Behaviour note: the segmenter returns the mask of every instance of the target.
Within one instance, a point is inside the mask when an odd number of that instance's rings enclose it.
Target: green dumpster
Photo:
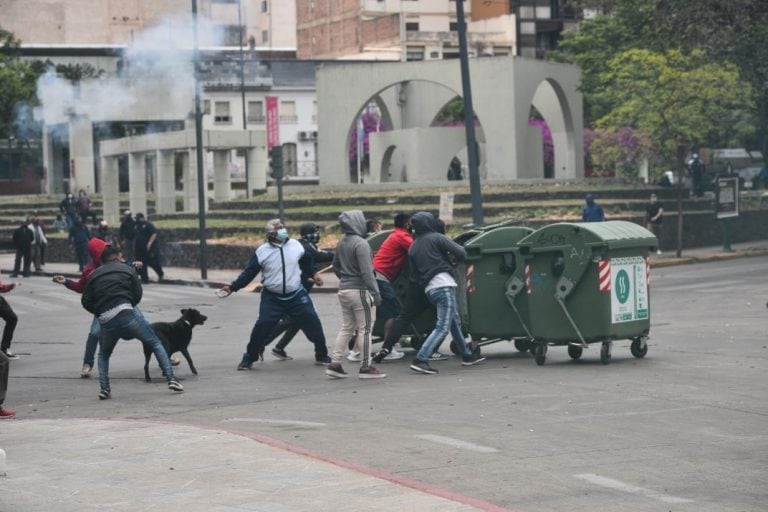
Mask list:
[[[515,226],[499,226],[485,231],[469,240],[464,246],[467,253],[464,282],[466,310],[462,320],[475,345],[482,345],[504,340],[515,340],[515,346],[523,352],[530,347],[531,336],[527,326],[528,308],[524,282],[524,271],[525,263],[517,244],[534,231],[530,228]]]
[[[600,358],[605,365],[611,360],[612,340],[632,339],[631,352],[637,358],[643,357],[647,352],[646,342],[650,327],[649,266],[648,253],[656,249],[658,242],[653,234],[639,225],[624,221],[609,221],[596,223],[558,223],[541,228],[519,242],[519,249],[526,262],[526,275],[529,327],[536,342],[533,351],[537,364],[544,364],[548,345],[566,345],[571,359],[579,359],[590,343],[602,343]]]

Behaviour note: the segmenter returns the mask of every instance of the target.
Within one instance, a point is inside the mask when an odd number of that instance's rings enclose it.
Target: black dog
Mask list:
[[[188,351],[188,347],[191,340],[193,327],[197,325],[203,325],[208,318],[195,309],[182,309],[180,319],[170,323],[166,322],[160,322],[152,323],[151,327],[156,334],[160,339],[169,357],[178,351],[185,357],[193,374],[197,375],[197,371]],[[149,371],[149,362],[152,355],[152,351],[151,347],[145,344],[143,347],[145,358],[145,364],[144,369],[146,382],[151,382]]]

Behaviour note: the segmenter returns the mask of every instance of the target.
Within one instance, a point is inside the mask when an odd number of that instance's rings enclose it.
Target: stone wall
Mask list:
[[[713,213],[693,213],[684,215],[683,248],[717,246],[723,244],[722,223],[716,220]],[[197,241],[177,241],[180,236],[189,235],[188,229],[178,232],[164,233],[165,240],[173,240],[162,243],[163,266],[199,267],[199,245]],[[207,266],[211,269],[242,269],[255,250],[254,246],[208,243],[207,248]],[[731,242],[736,243],[768,239],[768,210],[742,212],[738,218],[732,220],[732,228]],[[49,243],[48,261],[55,262],[75,261],[74,251],[66,239],[51,239]],[[666,214],[661,243],[662,250],[671,252],[676,246],[676,215]],[[550,222],[529,222],[527,225],[536,229]],[[644,218],[624,218],[630,221],[643,224]]]

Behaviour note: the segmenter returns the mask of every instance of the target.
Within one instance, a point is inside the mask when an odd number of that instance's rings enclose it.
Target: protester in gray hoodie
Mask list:
[[[374,316],[373,307],[381,304],[381,297],[374,275],[371,250],[366,239],[366,218],[361,210],[350,210],[342,213],[339,217],[340,225],[345,235],[337,246],[333,261],[333,269],[339,280],[338,297],[342,312],[342,326],[338,334],[331,357],[332,361],[325,371],[327,375],[336,378],[343,378],[348,376],[340,363],[348,341],[356,334],[356,344],[362,348],[362,362],[359,374],[360,379],[381,378],[386,376],[370,364],[370,339]]]

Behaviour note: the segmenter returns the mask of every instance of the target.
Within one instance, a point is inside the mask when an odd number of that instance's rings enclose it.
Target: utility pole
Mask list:
[[[198,197],[199,208],[198,219],[199,226],[198,231],[199,240],[201,279],[207,280],[206,235],[205,211],[207,206],[206,195],[207,184],[205,177],[203,156],[202,115],[200,99],[201,95],[199,53],[197,0],[192,0],[193,34],[193,56],[195,91],[195,120]]]
[[[239,47],[240,53],[240,84],[242,104],[242,118],[243,130],[247,132],[247,125],[246,102],[245,92],[244,69],[244,51],[243,46],[244,32],[244,27],[241,16],[242,4],[242,0],[239,0],[238,5],[238,22],[240,30],[240,43]],[[246,198],[250,197],[248,151],[249,148],[246,148],[244,157],[245,167],[245,182]]]
[[[456,4],[462,85],[462,91],[464,103],[464,119],[469,166],[469,176],[473,224],[478,227],[484,223],[482,204],[482,197],[480,185],[478,148],[476,139],[469,68],[466,26],[463,4],[463,0],[456,0]]]

